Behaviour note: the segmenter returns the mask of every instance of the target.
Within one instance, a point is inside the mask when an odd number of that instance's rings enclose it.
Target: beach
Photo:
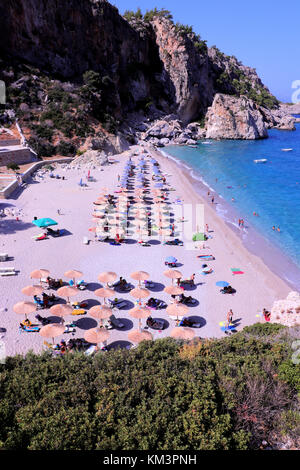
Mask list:
[[[157,150],[148,147],[149,152],[157,160],[171,187],[176,189],[169,192],[169,203],[179,211],[186,206],[204,205],[204,223],[208,225],[208,241],[196,242],[197,250],[190,240],[184,239],[185,246],[169,246],[159,242],[147,247],[139,246],[137,234],[133,233],[128,243],[117,246],[95,241],[93,233],[88,230],[92,225],[93,204],[104,187],[111,194],[118,190],[118,179],[128,158],[129,152],[110,158],[116,162],[90,172],[96,181],[87,183],[86,187],[79,186],[80,179],[86,180],[87,170],[83,168],[69,169],[58,167],[54,172],[66,179],[49,178],[49,172],[41,179],[32,182],[16,196],[0,203],[1,207],[20,211],[19,220],[9,215],[0,220],[1,251],[13,258],[5,263],[19,271],[16,276],[0,277],[0,318],[1,338],[5,345],[7,355],[23,354],[31,349],[40,353],[44,348],[44,339],[37,333],[19,332],[19,324],[24,318],[13,311],[13,304],[23,300],[32,300],[22,294],[20,289],[37,282],[29,278],[32,270],[42,268],[49,269],[52,278],[62,278],[65,282],[64,272],[71,269],[77,269],[83,272],[83,279],[88,285],[86,290],[80,291],[72,300],[88,300],[87,315],[66,318],[66,322],[76,321],[76,337],[82,338],[86,330],[97,326],[97,321],[89,315],[89,309],[101,300],[93,293],[103,285],[96,279],[101,272],[114,271],[136,287],[138,283],[129,277],[131,273],[138,270],[147,271],[155,285],[152,296],[170,303],[170,296],[162,290],[172,282],[162,274],[166,268],[164,261],[167,256],[175,256],[178,260],[178,268],[186,279],[195,273],[195,286],[186,290],[186,295],[191,295],[197,302],[189,308],[187,317],[196,317],[201,324],[201,328],[194,328],[196,335],[202,338],[223,338],[225,334],[220,327],[220,322],[225,322],[228,310],[232,309],[237,332],[245,326],[262,320],[261,313],[263,308],[271,309],[274,301],[282,299],[293,289],[268,268],[262,260],[247,250],[239,236],[230,228],[218,214],[215,206],[197,193],[187,172],[180,170],[177,164]],[[108,347],[129,347],[128,332],[138,327],[138,320],[131,317],[128,312],[134,305],[134,300],[129,293],[116,293],[116,297],[128,300],[126,308],[120,310],[115,314],[126,326],[122,329],[111,329],[108,341]],[[58,227],[67,231],[64,236],[37,241],[33,237],[42,231],[32,224],[34,217],[50,217],[58,221]],[[167,327],[163,330],[150,330],[155,340],[169,335],[177,323],[167,315],[165,309],[151,311],[153,318],[163,319]],[[215,283],[219,281],[227,281],[237,292],[233,295],[223,295]],[[196,256],[212,254],[216,260],[206,262]],[[201,274],[202,264],[206,264],[214,271],[206,275]],[[41,316],[52,317],[48,310],[37,311]],[[233,275],[231,268],[239,268],[243,274]],[[83,243],[84,236],[90,239],[89,245]],[[132,159],[136,164],[140,157],[136,155]],[[70,338],[71,334],[64,334],[64,340]],[[177,199],[181,199],[182,205],[175,204]],[[29,318],[34,321],[34,313]]]

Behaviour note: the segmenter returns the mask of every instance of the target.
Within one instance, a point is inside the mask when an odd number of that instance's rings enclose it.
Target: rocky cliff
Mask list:
[[[182,143],[206,136],[223,138],[260,138],[266,136],[266,127],[293,128],[293,120],[287,111],[279,108],[278,102],[261,81],[255,70],[245,66],[232,56],[227,56],[215,47],[208,48],[205,42],[188,27],[173,22],[168,11],[156,11],[146,15],[130,14],[125,18],[106,0],[0,0],[0,79],[4,80],[8,89],[8,103],[2,115],[2,121],[16,115],[41,154],[49,154],[63,140],[63,147],[71,149],[81,147],[89,138],[109,145],[108,140],[113,141],[112,134],[117,135],[120,142],[125,138],[131,143],[141,138],[165,145],[160,139]]]
[[[216,139],[224,138],[229,139],[258,139],[267,137],[267,130],[262,115],[257,106],[252,100],[248,100],[246,97],[238,98],[233,96],[221,94],[216,94],[212,105],[208,110],[206,117],[206,137]]]

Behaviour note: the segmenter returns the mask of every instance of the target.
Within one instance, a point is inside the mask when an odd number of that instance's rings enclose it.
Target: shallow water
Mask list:
[[[230,222],[238,227],[238,217],[243,218],[246,224],[251,224],[266,240],[278,248],[300,268],[300,124],[296,124],[297,131],[289,131],[269,130],[269,139],[254,141],[237,141],[229,140],[215,141],[211,140],[209,145],[199,141],[198,148],[171,146],[165,148],[164,152],[176,158],[187,165],[197,187],[197,181],[207,184],[207,191],[215,190],[221,199],[221,203],[216,207],[221,216],[228,218],[228,202],[234,209]],[[267,163],[263,164],[254,163],[254,159],[267,159]],[[293,148],[290,152],[281,151],[284,148]],[[272,230],[273,226],[280,228],[280,232]],[[252,212],[256,212],[259,216],[254,216]]]

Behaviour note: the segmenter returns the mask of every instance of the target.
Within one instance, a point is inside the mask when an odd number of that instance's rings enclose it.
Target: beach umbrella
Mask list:
[[[133,318],[135,318],[139,319],[139,329],[141,329],[141,319],[143,319],[148,318],[151,312],[151,311],[149,308],[145,307],[139,307],[139,306],[130,310],[129,313]]]
[[[39,332],[40,335],[47,338],[52,338],[52,341],[54,345],[54,338],[63,334],[65,330],[65,326],[57,323],[52,323],[54,324],[49,324],[42,327]]]
[[[64,273],[65,277],[72,279],[75,285],[75,279],[83,276],[83,273],[81,271],[75,270],[70,270]]]
[[[105,287],[107,288],[100,288],[98,289],[94,292],[96,296],[103,298],[104,298],[104,303],[106,298],[110,298],[114,296],[115,295],[115,291],[112,289]]]
[[[149,273],[142,271],[138,271],[131,273],[130,276],[132,279],[137,280],[139,281],[139,285],[140,285],[140,281],[143,281],[149,279],[150,276]]]
[[[172,279],[172,285],[174,279],[178,279],[182,278],[182,273],[180,271],[176,270],[171,270],[171,269],[163,272],[164,275],[169,278]]]
[[[90,315],[94,318],[99,319],[100,321],[101,327],[103,323],[103,319],[109,318],[112,314],[113,313],[111,308],[109,306],[105,305],[94,305],[89,311],[89,315]]]
[[[139,304],[141,301],[141,299],[148,298],[146,297],[150,296],[150,292],[149,290],[144,288],[138,287],[139,288],[135,288],[130,291],[130,295],[135,298],[139,300]]]
[[[13,307],[14,312],[18,314],[24,314],[26,319],[28,314],[32,313],[37,310],[37,304],[27,301],[23,301],[16,303]]]
[[[98,348],[98,343],[102,343],[106,342],[110,335],[108,331],[102,327],[98,327],[87,330],[84,335],[84,339],[88,342],[92,344],[96,344]]]
[[[32,221],[33,224],[41,228],[45,228],[51,226],[59,224],[54,220],[50,218],[40,218],[42,219],[37,219]]]
[[[186,314],[187,314],[188,310],[189,310],[187,306],[183,304],[177,303],[173,303],[175,304],[170,304],[166,309],[167,314],[170,316],[176,316],[178,320],[178,316],[182,316]]]
[[[229,286],[229,283],[225,281],[218,281],[217,283],[216,281],[216,286],[223,287],[225,287]]]
[[[98,280],[101,282],[107,283],[115,281],[117,277],[117,274],[114,272],[103,272],[98,275]]]
[[[174,296],[181,295],[183,293],[183,289],[180,287],[172,285],[173,286],[168,286],[164,288],[164,292],[165,292],[170,295],[176,295]]]
[[[69,286],[62,286],[64,287],[60,287],[57,291],[57,294],[62,297],[66,297],[69,304],[69,298],[74,296],[78,295],[78,291],[77,288]]]
[[[65,304],[57,304],[50,307],[50,312],[54,315],[63,318],[64,316],[71,315],[73,311],[73,310],[72,306]]]
[[[35,285],[31,286],[27,286],[21,289],[22,293],[28,296],[30,296],[39,295],[43,293],[44,289],[42,286],[38,285]]]
[[[46,278],[50,275],[50,271],[49,271],[45,269],[41,269],[37,270],[33,270],[35,271],[31,272],[30,277],[34,279],[39,279],[41,281],[42,278]]]
[[[195,331],[191,328],[185,327],[176,327],[171,331],[170,336],[176,339],[189,340],[193,339],[195,335]]]
[[[128,333],[128,339],[134,343],[139,343],[145,340],[153,340],[153,337],[151,333],[145,330],[133,330]]]

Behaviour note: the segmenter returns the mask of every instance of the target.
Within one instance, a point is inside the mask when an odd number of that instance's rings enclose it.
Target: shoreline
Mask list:
[[[245,238],[238,228],[234,226],[233,222],[225,219],[218,211],[218,204],[222,205],[233,215],[235,215],[235,209],[229,205],[229,203],[222,198],[221,203],[219,194],[202,180],[191,175],[196,170],[183,162],[179,161],[173,156],[159,149],[149,149],[149,151],[155,153],[155,157],[160,163],[164,161],[168,162],[173,171],[180,169],[182,177],[182,186],[186,186],[186,193],[190,195],[194,193],[192,197],[199,200],[204,204],[205,212],[208,216],[208,218],[212,218],[214,224],[217,223],[222,231],[226,226],[226,234],[232,241],[234,247],[238,250],[248,253],[248,258],[256,263],[266,276],[268,284],[273,287],[272,281],[279,286],[280,292],[283,290],[288,293],[292,290],[297,290],[297,281],[292,281],[286,278],[280,269],[276,269],[276,265],[285,265],[286,269],[290,268],[292,262],[276,247],[270,244],[249,224],[248,230]],[[272,258],[267,259],[256,252],[253,246],[257,243],[266,250],[272,252]],[[216,199],[213,207],[209,202],[203,193],[207,193],[208,188]],[[250,245],[248,240],[251,236],[255,237],[255,241]],[[295,270],[299,277],[300,283],[300,270],[295,266]],[[283,299],[288,294],[283,294]]]

